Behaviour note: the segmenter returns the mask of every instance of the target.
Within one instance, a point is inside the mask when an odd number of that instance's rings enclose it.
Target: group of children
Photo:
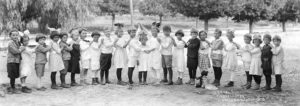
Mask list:
[[[15,79],[21,77],[22,92],[29,93],[33,91],[25,85],[26,77],[35,70],[37,77],[37,90],[43,91],[47,89],[41,83],[45,70],[45,64],[49,65],[47,71],[51,72],[51,88],[54,89],[68,88],[72,86],[80,86],[89,85],[87,78],[88,72],[92,72],[92,85],[102,84],[103,85],[112,83],[109,80],[109,71],[112,65],[116,68],[117,84],[120,85],[133,84],[133,72],[136,66],[139,73],[138,74],[139,84],[143,85],[147,85],[147,71],[152,72],[155,79],[154,85],[162,83],[169,85],[183,85],[183,74],[186,68],[188,69],[190,80],[185,84],[196,85],[196,87],[202,87],[202,77],[207,76],[209,68],[213,67],[215,79],[212,84],[216,86],[220,86],[220,82],[223,70],[227,70],[231,73],[230,82],[224,87],[230,87],[234,86],[234,79],[238,64],[237,61],[237,54],[241,54],[244,68],[247,78],[247,83],[241,87],[247,89],[251,88],[252,77],[256,83],[253,89],[257,90],[260,89],[261,75],[265,74],[266,84],[263,90],[271,90],[271,75],[275,73],[276,81],[275,91],[281,91],[281,82],[282,84],[281,74],[283,70],[283,60],[284,56],[283,49],[280,45],[282,39],[278,36],[274,36],[273,39],[267,33],[263,38],[264,46],[261,47],[262,40],[260,35],[257,34],[252,37],[249,33],[244,36],[245,46],[242,47],[233,41],[235,36],[233,31],[228,31],[226,35],[230,43],[226,44],[220,39],[223,31],[216,29],[214,34],[215,39],[210,43],[207,39],[207,32],[203,31],[198,32],[196,29],[191,29],[190,34],[191,38],[186,42],[182,39],[185,33],[181,30],[176,31],[175,35],[176,39],[170,36],[172,31],[170,26],[167,25],[163,27],[163,36],[158,38],[159,29],[159,25],[153,25],[151,29],[151,33],[148,33],[144,27],[139,24],[139,29],[131,28],[127,31],[131,38],[129,40],[122,36],[125,34],[120,26],[115,32],[116,38],[111,36],[111,31],[107,30],[103,32],[103,36],[97,32],[91,33],[92,41],[87,40],[87,35],[88,31],[85,29],[73,29],[68,33],[51,32],[50,37],[51,40],[49,44],[45,44],[46,36],[42,35],[37,35],[35,40],[39,45],[30,44],[28,34],[20,37],[18,31],[14,30],[9,33],[11,40],[8,45],[7,66],[7,71],[11,86],[10,91],[13,93],[20,93],[15,87]],[[122,70],[128,67],[128,83],[122,80]],[[69,71],[71,74],[71,85],[66,84],[65,77]],[[58,86],[56,82],[56,72],[60,73],[61,86]],[[173,68],[178,72],[178,78],[176,82],[173,82]],[[80,84],[76,83],[75,75],[80,73]],[[201,72],[201,76],[196,78],[197,67]],[[184,49],[187,48],[187,63],[185,63],[185,58]],[[163,79],[160,78],[161,68],[163,71]],[[200,79],[199,83],[194,82],[196,79]],[[70,34],[71,41],[67,41]],[[274,45],[270,44],[272,40]]]

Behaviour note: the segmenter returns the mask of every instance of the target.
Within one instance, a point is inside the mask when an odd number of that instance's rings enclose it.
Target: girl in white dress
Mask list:
[[[276,85],[273,89],[274,91],[281,92],[282,90],[281,91],[282,80],[281,76],[284,70],[283,64],[284,60],[284,52],[283,47],[279,44],[281,43],[281,39],[280,36],[277,35],[273,37],[273,42],[275,46],[275,47],[272,48],[273,58],[272,56],[273,72],[274,70],[273,74],[275,74],[276,84]]]
[[[51,72],[51,81],[52,83],[51,88],[54,89],[59,89],[59,88],[56,83],[56,74],[59,70],[60,71],[64,69],[64,64],[62,59],[61,50],[62,50],[59,45],[60,34],[56,31],[51,33],[50,37],[52,40],[50,44],[51,48],[49,56],[49,69]]]
[[[241,53],[243,64],[243,68],[246,74],[246,84],[242,86],[243,88],[247,89],[251,88],[252,76],[251,77],[249,73],[251,61],[251,56],[250,49],[251,51],[254,47],[255,46],[251,45],[252,36],[250,34],[246,34],[245,36],[244,34],[244,40],[245,44],[241,49],[239,52]]]
[[[128,34],[130,35],[130,41],[128,41],[128,48],[127,46],[128,50],[128,76],[129,84],[133,84],[132,75],[133,77],[133,72],[135,68],[137,65],[138,57],[140,49],[139,46],[140,48],[140,43],[137,36],[136,35],[136,28],[133,27],[128,30]]]
[[[96,32],[93,32],[91,35],[91,36],[93,39],[92,43],[90,47],[90,53],[92,58],[91,59],[91,64],[90,68],[93,73],[92,84],[93,85],[95,85],[100,84],[98,74],[99,76],[100,66],[100,46],[101,46],[99,42],[99,37],[101,36],[100,33]]]
[[[118,70],[116,72],[118,81],[117,84],[120,85],[125,85],[126,83],[122,81],[122,69],[126,67],[127,65],[127,60],[128,62],[126,50],[125,48],[127,47],[128,43],[123,36],[123,31],[122,29],[118,29],[115,33],[117,36],[117,40],[115,44],[114,61],[115,68]]]
[[[258,90],[260,87],[261,79],[262,73],[263,75],[261,64],[262,66],[261,55],[261,49],[260,44],[262,43],[261,36],[259,35],[255,35],[253,36],[253,40],[254,48],[251,50],[249,50],[251,54],[251,62],[249,74],[253,77],[256,83],[253,89],[256,90]]]
[[[227,33],[227,37],[229,41],[229,43],[225,45],[225,48],[224,49],[226,53],[224,58],[223,65],[223,69],[225,70],[229,70],[227,71],[231,72],[230,81],[227,85],[224,86],[226,87],[230,87],[234,86],[234,80],[235,74],[237,70],[237,64],[238,66],[237,59],[237,49],[239,49],[239,45],[233,41],[233,39],[235,36],[233,31],[229,30]]]
[[[141,46],[139,47],[143,50],[141,52],[140,50],[139,59],[138,57],[139,62],[138,67],[139,73],[138,77],[139,75],[139,84],[143,85],[147,85],[146,78],[147,80],[147,71],[149,68],[149,61],[150,57],[149,52],[145,52],[144,50],[148,50],[150,48],[148,47],[150,46],[146,45],[147,39],[148,41],[147,34],[144,32],[140,32],[139,35],[139,41],[141,42]],[[143,77],[143,82],[142,80]]]
[[[173,66],[176,71],[177,69],[178,75],[178,79],[175,83],[175,85],[181,85],[183,84],[182,80],[184,71],[186,70],[186,65],[185,60],[184,49],[186,46],[185,40],[184,42],[182,39],[183,36],[184,38],[184,34],[182,30],[178,30],[175,34],[175,35],[177,38],[178,39],[174,42],[174,46],[175,46],[173,50]]]
[[[21,87],[22,92],[27,93],[31,93],[32,91],[31,89],[27,87],[25,83],[26,83],[26,79],[31,73],[31,72],[35,70],[35,54],[34,56],[35,49],[35,45],[31,44],[29,44],[29,37],[27,35],[23,35],[25,36],[22,36],[20,40],[22,44],[25,48],[25,50],[21,53],[22,61],[21,59],[20,70],[21,83],[22,89]]]
[[[162,66],[161,60],[162,56],[161,58],[161,53],[160,51],[161,45],[160,45],[158,36],[159,30],[157,27],[153,27],[151,30],[151,35],[152,35],[147,42],[146,42],[149,47],[148,53],[149,52],[150,52],[149,54],[151,58],[150,60],[149,58],[149,68],[153,73],[155,80],[155,85],[159,85],[160,83],[160,78],[161,74],[160,74]]]

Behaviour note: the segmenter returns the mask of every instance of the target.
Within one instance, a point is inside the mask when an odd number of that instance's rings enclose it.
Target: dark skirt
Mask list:
[[[79,74],[80,72],[80,67],[79,60],[80,62],[79,58],[71,57],[71,60],[69,62],[68,72]]]
[[[198,67],[198,58],[195,58],[187,57],[187,67],[189,68],[193,68],[194,69]]]
[[[109,70],[111,67],[112,61],[111,63],[112,55],[113,54],[107,54],[101,53],[100,60],[100,66],[101,70]]]
[[[21,64],[17,63],[7,63],[7,69],[8,77],[11,78],[19,78],[20,77],[19,66]]]

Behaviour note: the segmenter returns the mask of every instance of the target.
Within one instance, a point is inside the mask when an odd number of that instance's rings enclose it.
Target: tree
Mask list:
[[[170,0],[172,7],[177,12],[189,17],[196,17],[204,21],[205,30],[208,31],[208,22],[210,19],[222,17],[223,15],[224,7],[223,3],[225,2],[222,0]]]
[[[272,20],[275,20],[282,23],[282,28],[283,32],[286,32],[286,22],[289,21],[296,21],[299,16],[300,10],[300,1],[298,0],[287,0],[283,7],[279,9],[275,15],[273,16]]]
[[[102,0],[104,1],[99,1],[97,4],[99,7],[101,11],[101,14],[105,14],[113,16],[112,17],[112,29],[115,22],[115,15],[118,14],[125,14],[130,12],[130,1],[128,0]]]
[[[226,22],[227,20],[226,27],[229,27],[228,23],[229,19],[230,18],[232,17],[239,12],[239,7],[241,7],[240,0],[224,0],[223,4],[224,6],[224,10],[223,8],[224,12],[223,10],[223,15],[226,16]]]
[[[143,0],[145,1],[140,1],[139,8],[139,12],[140,12],[144,15],[155,15],[159,16],[159,22],[162,23],[162,17],[166,15],[171,13],[171,11],[169,9],[169,5],[170,1],[168,0]]]
[[[82,21],[86,19],[86,15],[89,14],[91,4],[89,3],[96,1],[96,0],[83,1],[81,0],[0,0],[0,18],[5,30],[8,30],[12,28],[16,28],[20,30],[22,30],[26,29],[26,24],[32,20],[37,20],[39,24],[39,28],[42,32],[46,33],[46,25],[57,28],[57,27],[62,26],[72,27],[72,23],[84,22],[85,21]]]
[[[231,19],[237,22],[246,21],[250,22],[249,23],[249,33],[252,33],[253,31],[253,24],[258,21],[261,20],[267,20],[271,18],[275,13],[277,11],[276,7],[277,8],[280,6],[277,4],[281,4],[278,2],[282,0],[241,0],[238,2],[235,3],[239,3],[242,5],[239,9],[238,7],[239,12],[236,14],[235,14],[233,19]]]

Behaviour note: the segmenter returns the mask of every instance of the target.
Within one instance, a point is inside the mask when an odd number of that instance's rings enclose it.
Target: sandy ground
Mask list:
[[[175,106],[179,106],[183,105],[187,106],[206,105],[210,106],[213,105],[228,105],[233,106],[238,105],[242,105],[246,106],[251,105],[279,105],[277,106],[285,105],[289,105],[293,106],[300,105],[300,74],[299,70],[300,54],[299,56],[300,48],[299,38],[300,30],[297,30],[286,33],[281,33],[276,30],[271,34],[280,34],[283,38],[283,42],[282,44],[285,48],[286,61],[285,65],[287,73],[283,75],[283,92],[277,93],[270,91],[263,91],[243,90],[240,85],[244,84],[246,79],[243,71],[240,69],[236,78],[236,86],[232,88],[228,88],[220,87],[219,90],[213,91],[202,89],[197,89],[193,86],[189,85],[173,86],[164,86],[166,85],[155,86],[151,85],[153,81],[152,73],[148,74],[148,81],[150,84],[146,86],[134,85],[132,89],[128,89],[128,86],[122,86],[116,85],[116,75],[114,67],[110,71],[110,79],[115,83],[107,85],[100,85],[92,86],[94,85],[74,87],[69,89],[55,90],[50,89],[50,72],[46,71],[43,83],[48,89],[45,91],[37,91],[34,89],[31,94],[23,94],[5,95],[5,97],[0,97],[0,106],[15,106],[19,105],[30,106],[38,106],[42,105],[49,106],[80,106],[84,105],[88,106],[93,105],[103,105],[107,106],[114,105],[151,106],[164,106],[168,105]],[[8,84],[9,80],[7,77],[6,66],[5,68],[6,60],[6,52],[0,52],[0,84]],[[28,77],[28,87],[35,88],[36,80],[35,73]],[[243,39],[241,35],[247,32],[241,30],[237,32],[237,36],[234,40],[243,45]],[[228,72],[224,70],[222,80],[222,86],[228,82],[229,76]],[[123,70],[123,80],[127,82],[127,70]],[[184,75],[184,82],[188,81],[188,72],[186,71]],[[210,68],[209,78],[213,80],[213,73]],[[134,72],[134,81],[137,82],[137,71]],[[264,86],[265,82],[263,77],[261,86]],[[174,80],[176,79],[177,73],[174,71]],[[272,87],[275,85],[275,79],[273,79]],[[68,84],[70,80],[68,74],[67,78]],[[214,37],[209,36],[209,41]],[[79,80],[79,74],[76,79]],[[56,81],[60,82],[58,77]],[[20,83],[18,79],[17,81],[18,85]],[[197,73],[199,76],[199,69]],[[222,39],[226,40],[224,37]]]

